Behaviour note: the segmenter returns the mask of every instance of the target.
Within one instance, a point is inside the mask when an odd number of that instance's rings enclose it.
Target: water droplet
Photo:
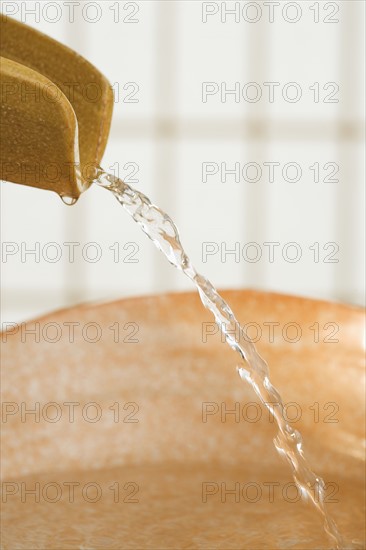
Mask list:
[[[74,197],[72,197],[65,195],[63,195],[59,197],[61,198],[61,199],[65,205],[70,206],[74,205],[77,201],[78,199]]]

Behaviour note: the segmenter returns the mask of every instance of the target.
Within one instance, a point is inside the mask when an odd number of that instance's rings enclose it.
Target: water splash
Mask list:
[[[275,419],[278,429],[274,442],[276,448],[280,455],[286,458],[291,467],[293,477],[303,496],[310,499],[323,517],[324,528],[336,550],[344,548],[342,538],[333,519],[329,515],[325,502],[325,485],[323,480],[313,472],[303,454],[301,434],[290,426],[285,418],[282,398],[270,381],[268,365],[257,351],[255,346],[238,322],[229,306],[218,293],[208,279],[198,273],[192,265],[181,244],[178,229],[170,217],[156,206],[143,194],[132,188],[117,177],[106,173],[100,168],[96,182],[113,193],[117,200],[141,227],[143,231],[163,253],[171,264],[184,273],[196,286],[203,304],[212,313],[228,344],[240,357],[240,363],[237,369],[240,377],[251,385],[257,395]]]

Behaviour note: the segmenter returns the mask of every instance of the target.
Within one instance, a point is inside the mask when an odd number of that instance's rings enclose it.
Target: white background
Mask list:
[[[203,2],[196,1],[162,2],[149,1],[129,2],[116,2],[75,2],[75,19],[71,22],[69,2],[3,2],[3,11],[70,46],[98,67],[119,92],[103,166],[108,169],[118,162],[122,177],[130,172],[127,162],[138,165],[135,185],[175,219],[188,254],[196,265],[219,288],[249,288],[362,304],[364,293],[363,83],[364,79],[364,1],[333,2]],[[188,281],[165,261],[108,192],[93,185],[72,208],[64,206],[57,194],[3,182],[1,186],[1,230],[3,243],[14,243],[20,252],[2,259],[2,322],[19,321],[80,302],[109,300],[120,297],[191,289]],[[223,182],[219,172],[202,181],[202,164],[209,162],[232,169],[236,164],[258,163],[263,169],[260,181],[236,181],[232,174]],[[256,82],[263,95],[255,104],[242,96],[214,94],[202,102],[203,82],[215,82],[219,90]],[[286,181],[280,172],[287,163],[297,163],[303,172],[298,182]],[[288,82],[295,82],[303,94],[297,103],[283,98]],[[53,264],[48,259],[50,241],[58,244],[62,251],[62,258]],[[336,182],[323,181],[331,171],[322,169],[327,162],[339,166]],[[95,263],[87,260],[96,250],[84,246],[96,242],[103,257]],[[78,242],[76,261],[71,262],[65,242]],[[264,163],[280,163],[272,183]],[[268,82],[277,82],[273,103],[268,100]],[[334,103],[323,102],[335,85],[339,87]],[[296,262],[289,261],[296,251],[287,245],[294,242],[302,257]],[[39,263],[32,254],[20,254],[39,245]],[[139,87],[133,102],[126,102],[126,95],[133,88]],[[209,243],[215,254],[203,258],[204,243]],[[111,246],[118,242],[121,255],[116,263]],[[269,242],[276,242],[274,260],[269,262]],[[320,182],[314,181],[314,162],[320,165]],[[319,102],[314,101],[313,83],[319,83]],[[257,250],[263,255],[257,262],[247,261]],[[126,262],[126,255],[135,249],[135,263]],[[239,258],[224,251],[238,248]],[[329,263],[326,256],[339,249],[331,258],[339,261]],[[271,3],[274,10],[273,21],[269,21]],[[319,262],[314,254],[319,245]]]

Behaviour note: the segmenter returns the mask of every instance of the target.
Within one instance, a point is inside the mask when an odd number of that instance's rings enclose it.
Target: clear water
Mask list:
[[[169,216],[152,203],[145,195],[134,189],[115,176],[106,173],[100,168],[96,182],[113,193],[117,200],[140,226],[145,233],[163,253],[172,265],[182,271],[196,286],[203,304],[214,316],[216,322],[223,333],[229,346],[240,355],[237,369],[240,377],[251,385],[257,395],[273,416],[279,429],[273,443],[277,450],[290,464],[294,480],[300,489],[303,497],[310,499],[323,517],[325,530],[334,548],[339,549],[344,548],[342,538],[333,519],[329,515],[325,502],[325,488],[324,481],[312,471],[303,453],[301,434],[287,423],[283,411],[283,402],[279,393],[270,381],[268,365],[257,351],[255,346],[245,334],[229,306],[218,293],[208,279],[198,273],[192,265],[181,244],[177,227]]]
[[[67,195],[61,195],[61,199],[64,203],[64,204],[68,206],[72,206],[76,203],[78,199],[74,197],[71,197]]]

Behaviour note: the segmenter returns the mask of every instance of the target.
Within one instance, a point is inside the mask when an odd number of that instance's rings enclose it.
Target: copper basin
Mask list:
[[[3,549],[307,549],[331,548],[317,511],[299,497],[288,466],[278,455],[272,443],[276,430],[267,410],[259,404],[253,390],[238,377],[235,354],[226,346],[196,294],[186,293],[123,300],[100,305],[84,305],[57,312],[24,325],[14,326],[2,335],[3,343],[2,518]],[[304,449],[315,471],[326,480],[328,507],[349,547],[364,548],[364,408],[364,318],[361,309],[332,303],[252,291],[228,291],[223,294],[269,364],[273,382],[283,396],[288,417],[304,436]]]

